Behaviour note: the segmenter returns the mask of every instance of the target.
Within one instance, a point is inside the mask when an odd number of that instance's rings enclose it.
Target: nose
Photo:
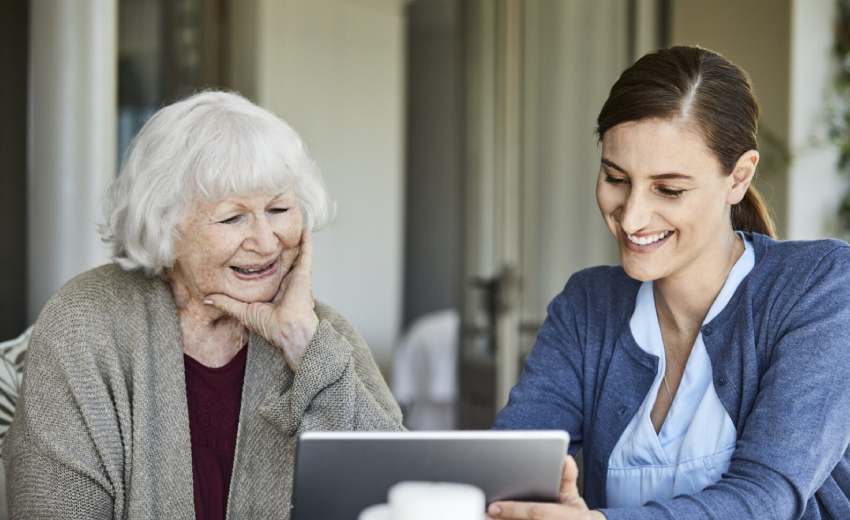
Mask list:
[[[264,215],[255,219],[251,229],[250,236],[244,241],[244,249],[255,252],[262,256],[268,256],[274,254],[278,251],[278,238],[268,220]]]
[[[621,211],[619,220],[622,228],[628,234],[634,234],[650,225],[652,210],[651,205],[646,196],[637,189],[632,189],[626,199]]]

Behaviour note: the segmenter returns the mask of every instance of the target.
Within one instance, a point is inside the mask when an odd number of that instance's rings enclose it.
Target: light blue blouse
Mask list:
[[[718,481],[729,467],[737,436],[735,426],[717,395],[712,379],[712,366],[700,331],[685,368],[682,380],[667,417],[658,435],[651,422],[650,413],[662,384],[666,366],[666,357],[654,299],[653,282],[645,282],[640,287],[630,325],[631,331],[638,345],[645,351],[659,357],[658,371],[652,386],[638,411],[626,427],[610,456],[606,483],[608,507],[617,508],[640,506],[652,500],[664,502],[680,494],[693,494]],[[755,260],[752,244],[741,234],[746,250],[734,266],[702,324],[708,323],[723,310],[742,281],[753,268]]]

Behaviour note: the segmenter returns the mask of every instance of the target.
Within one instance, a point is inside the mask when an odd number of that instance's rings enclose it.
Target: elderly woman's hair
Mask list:
[[[275,195],[294,187],[306,228],[310,230],[321,229],[332,220],[335,207],[326,190],[319,171],[300,136],[281,119],[237,94],[217,91],[205,91],[161,109],[145,124],[130,146],[118,176],[106,192],[103,220],[99,228],[104,241],[112,247],[114,261],[127,270],[140,269],[152,275],[162,274],[174,264],[177,226],[192,208],[194,200],[218,201],[230,195],[252,195],[262,192]]]

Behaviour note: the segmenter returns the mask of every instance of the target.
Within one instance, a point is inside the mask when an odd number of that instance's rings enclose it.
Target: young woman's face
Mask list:
[[[603,137],[601,165],[597,185],[597,201],[605,221],[618,243],[623,267],[629,276],[641,281],[658,280],[699,266],[699,261],[732,231],[728,198],[734,179],[722,171],[722,167],[696,129],[689,123],[653,119],[620,124],[607,131]]]

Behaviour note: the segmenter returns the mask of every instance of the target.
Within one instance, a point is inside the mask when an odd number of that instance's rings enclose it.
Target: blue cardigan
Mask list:
[[[716,392],[737,428],[738,438],[730,467],[721,480],[697,494],[680,496],[664,503],[651,502],[639,508],[603,509],[609,520],[632,519],[772,519],[850,519],[850,288],[850,245],[836,240],[780,242],[758,234],[747,234],[754,246],[756,264],[722,312],[701,329],[711,362]],[[593,509],[605,507],[607,462],[615,445],[651,387],[660,360],[638,347],[628,328],[640,282],[629,278],[621,267],[603,266],[577,272],[548,307],[548,315],[520,378],[495,424],[496,429],[563,429],[571,435],[570,454],[583,448],[586,503]]]

